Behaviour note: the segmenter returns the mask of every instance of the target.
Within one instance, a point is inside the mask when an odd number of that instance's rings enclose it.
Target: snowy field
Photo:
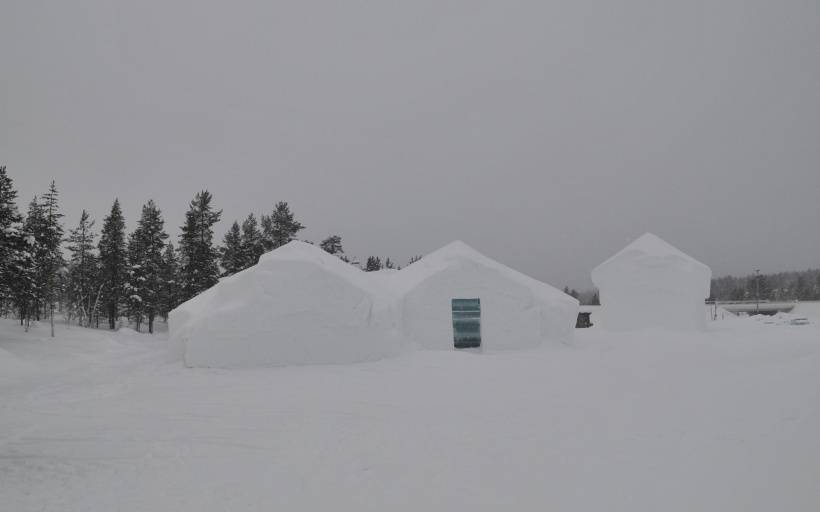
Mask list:
[[[744,318],[712,323],[707,334],[683,336],[654,331],[614,335],[595,329],[577,331],[574,345],[505,353],[417,352],[384,361],[350,365],[241,370],[186,369],[168,355],[165,335],[149,336],[126,331],[113,334],[59,326],[57,340],[47,338],[47,325],[25,335],[11,319],[0,322],[0,509],[9,511],[396,510],[451,510],[513,508],[517,510],[697,511],[820,511],[820,321],[820,308],[809,304],[815,323],[807,326],[769,325]]]

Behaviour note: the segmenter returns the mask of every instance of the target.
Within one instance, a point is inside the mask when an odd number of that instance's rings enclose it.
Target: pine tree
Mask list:
[[[213,245],[213,225],[218,222],[222,212],[213,210],[211,205],[212,195],[206,190],[196,194],[190,204],[190,208],[186,214],[186,224],[181,227],[180,248],[182,254],[181,271],[181,301],[187,301],[217,283],[219,279],[219,269],[217,263],[219,256],[218,252]]]
[[[175,248],[172,243],[168,243],[163,254],[160,276],[161,280],[161,290],[159,300],[160,309],[159,310],[161,316],[167,322],[169,313],[178,305],[179,289],[178,283],[179,277],[179,266]]]
[[[222,276],[230,276],[248,267],[242,245],[242,235],[238,222],[234,222],[229,231],[225,234],[220,252],[220,260],[223,271]]]
[[[263,237],[265,250],[269,251],[285,245],[296,238],[297,233],[305,228],[302,224],[295,220],[294,214],[291,212],[287,202],[278,202],[275,206],[274,210],[271,215],[262,217]]]
[[[384,264],[384,268],[387,269],[395,269],[395,265],[394,264],[390,259],[388,256],[385,260]]]
[[[599,294],[598,290],[595,290],[589,305],[600,306],[600,301]]]
[[[380,258],[376,256],[369,256],[366,262],[366,265],[364,270],[368,272],[377,271],[382,270],[383,266]]]
[[[168,237],[164,229],[164,222],[161,212],[152,199],[142,207],[141,217],[135,234],[138,240],[139,253],[136,262],[140,266],[134,270],[140,279],[135,285],[139,285],[138,294],[140,298],[139,304],[148,322],[149,334],[154,332],[154,321],[162,308],[162,286],[161,275],[163,267],[163,251],[165,247],[165,241]]]
[[[87,211],[83,210],[78,226],[70,231],[67,241],[70,253],[67,296],[70,312],[76,312],[79,325],[91,326],[92,310],[97,298],[96,276],[98,275],[98,260],[94,252],[94,236],[93,229],[94,223]]]
[[[119,315],[126,275],[126,255],[125,222],[118,199],[114,200],[110,214],[104,220],[100,240],[98,245],[100,262],[100,275],[102,279],[105,311],[107,315],[110,329],[115,329]]]
[[[421,255],[418,255],[411,257],[407,264],[408,266],[421,260],[422,258],[422,256]]]
[[[340,256],[344,254],[344,251],[342,245],[342,238],[338,235],[332,235],[320,242],[320,247],[325,251],[331,254]]]
[[[255,216],[251,213],[242,224],[241,247],[245,264],[243,269],[257,264],[261,256],[265,251],[262,232],[259,229]]]

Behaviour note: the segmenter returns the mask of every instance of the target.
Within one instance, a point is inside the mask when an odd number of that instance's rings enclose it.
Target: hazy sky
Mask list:
[[[3,0],[0,4],[0,164],[6,163],[25,203],[56,178],[69,227],[85,207],[101,222],[115,196],[120,198],[131,227],[143,203],[153,197],[162,209],[171,234],[177,234],[190,198],[207,187],[224,213],[216,234],[220,240],[232,220],[269,211],[276,200],[288,200],[313,242],[338,232],[349,254],[390,256],[400,263],[458,238],[502,262],[556,286],[589,287],[589,270],[638,235],[650,230],[710,265],[716,274],[820,267],[820,6],[816,0],[625,1],[267,0],[240,2],[190,0],[76,1]]]

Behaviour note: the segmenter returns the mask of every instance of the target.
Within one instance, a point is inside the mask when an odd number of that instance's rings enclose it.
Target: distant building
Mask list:
[[[656,327],[678,330],[695,330],[705,328],[704,301],[709,295],[711,280],[711,269],[653,234],[647,233],[597,267],[592,272],[592,280],[600,292],[601,310],[595,314],[603,328],[617,331]]]

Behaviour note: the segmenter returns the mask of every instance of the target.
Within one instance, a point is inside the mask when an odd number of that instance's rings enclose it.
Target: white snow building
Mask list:
[[[711,269],[651,233],[647,233],[594,269],[591,274],[592,280],[598,289],[602,306],[596,316],[602,327],[616,331],[632,330],[649,327],[658,327],[675,330],[696,330],[705,328],[704,301],[710,294]]]
[[[383,358],[399,351],[399,338],[394,328],[389,301],[377,282],[355,267],[311,244],[295,241],[262,256],[258,264],[228,278],[172,311],[169,320],[171,341],[183,346],[185,365],[197,367],[231,367],[347,363]]]
[[[456,241],[426,256],[396,273],[384,278],[396,295],[399,320],[404,338],[424,348],[447,350],[478,346],[491,350],[533,347],[545,339],[567,341],[572,337],[579,307],[578,301],[563,292],[503,265],[481,254],[460,241]]]

